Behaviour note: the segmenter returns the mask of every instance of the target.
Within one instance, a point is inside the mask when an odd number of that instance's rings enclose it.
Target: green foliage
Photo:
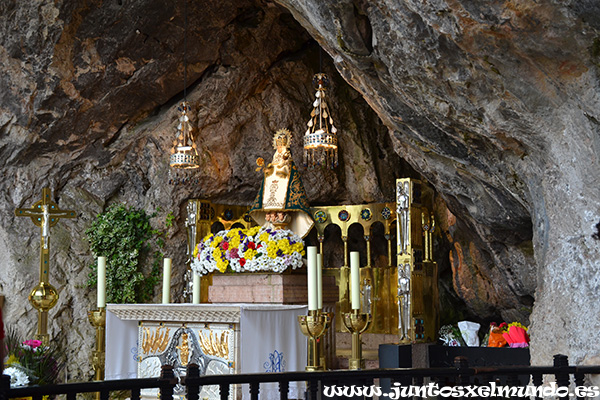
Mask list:
[[[167,229],[172,227],[173,226],[174,226],[175,217],[173,213],[174,212],[169,212],[166,217],[165,222],[165,226]]]
[[[86,233],[90,243],[90,247],[95,257],[104,255],[107,259],[106,276],[106,286],[107,290],[106,299],[107,303],[140,303],[149,302],[152,298],[154,289],[159,281],[160,269],[160,263],[163,256],[161,250],[164,245],[161,232],[152,228],[149,220],[157,214],[148,215],[144,210],[131,207],[127,207],[123,204],[116,204],[111,206],[103,213],[99,214]],[[97,283],[97,266],[95,261],[91,266],[92,271],[89,276],[88,287],[95,287]]]

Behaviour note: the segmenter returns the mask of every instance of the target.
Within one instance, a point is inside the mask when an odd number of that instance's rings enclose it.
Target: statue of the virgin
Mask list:
[[[290,151],[291,133],[288,129],[280,129],[274,134],[273,145],[275,151],[272,162],[265,166],[262,158],[257,159],[258,170],[264,168],[264,175],[259,192],[250,211],[250,215],[259,225],[266,226],[272,225],[274,228],[291,230],[302,238],[306,236],[314,224],[310,214],[307,198],[298,170],[292,159]]]

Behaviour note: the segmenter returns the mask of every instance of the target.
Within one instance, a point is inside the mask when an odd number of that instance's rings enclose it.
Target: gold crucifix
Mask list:
[[[29,296],[29,301],[38,312],[38,327],[36,339],[40,340],[46,345],[49,340],[49,336],[47,332],[48,316],[48,311],[56,305],[59,297],[57,291],[49,282],[49,231],[50,227],[55,226],[61,218],[76,218],[76,212],[69,210],[60,210],[55,202],[51,200],[51,193],[49,188],[42,188],[42,200],[38,201],[30,208],[17,208],[14,214],[18,217],[30,217],[33,223],[41,228],[40,259],[40,274],[39,283],[31,292]]]

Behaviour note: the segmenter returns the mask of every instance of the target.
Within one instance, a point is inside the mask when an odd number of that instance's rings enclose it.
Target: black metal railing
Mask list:
[[[141,389],[159,389],[161,399],[172,398],[176,385],[181,385],[186,391],[188,400],[199,400],[199,394],[203,386],[210,385],[218,386],[221,399],[228,399],[235,385],[248,384],[251,400],[260,399],[261,384],[273,382],[278,383],[280,399],[287,400],[291,382],[306,382],[306,391],[303,397],[311,400],[324,399],[369,398],[379,393],[373,392],[373,388],[381,388],[382,382],[387,382],[389,389],[388,394],[381,398],[413,398],[413,396],[400,396],[399,387],[411,385],[422,387],[429,385],[444,388],[470,387],[475,388],[497,384],[506,387],[521,387],[528,385],[540,386],[545,382],[555,382],[555,387],[570,387],[572,394],[575,386],[585,386],[585,375],[600,374],[600,366],[569,366],[567,356],[556,355],[553,366],[495,367],[470,367],[465,357],[456,357],[454,368],[413,368],[329,371],[319,372],[289,372],[257,374],[211,375],[199,376],[199,367],[195,365],[188,365],[186,378],[177,379],[171,366],[163,366],[161,378],[153,378],[101,381],[15,388],[10,388],[9,376],[0,376],[0,400],[30,397],[34,400],[41,400],[44,395],[66,395],[66,400],[75,400],[78,394],[92,392],[100,393],[100,400],[108,400],[111,392],[122,391],[129,391],[131,400],[139,400]],[[531,398],[540,399],[546,396],[524,396],[513,392],[498,396],[481,396],[481,398]],[[359,396],[348,388],[368,388]],[[565,392],[558,398],[585,398],[585,396],[574,397]],[[457,398],[478,398],[469,393]],[[334,384],[336,388],[346,388],[346,392],[333,390]]]

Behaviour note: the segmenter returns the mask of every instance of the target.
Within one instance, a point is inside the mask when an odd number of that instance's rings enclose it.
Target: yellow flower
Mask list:
[[[255,226],[257,227],[253,227],[249,229],[248,228],[247,234],[248,236],[252,236],[256,235],[259,231],[260,230],[260,226]]]
[[[234,234],[237,235],[237,234],[240,229],[238,228],[233,228],[235,229],[230,229],[226,234],[226,236],[230,238],[234,236]]]
[[[513,322],[509,324],[507,329],[513,326],[519,327],[523,329],[527,332],[528,330],[529,329],[522,324],[518,322]]]
[[[244,253],[244,257],[247,261],[252,259],[256,256],[257,252],[256,250],[251,249],[247,249]]]
[[[7,360],[6,363],[7,365],[11,365],[20,364],[19,361],[19,359],[13,354],[11,354]]]
[[[215,236],[213,242],[212,241],[211,247],[215,248],[216,247],[223,241],[223,237],[219,236]]]
[[[227,259],[223,260],[219,258],[218,260],[217,258],[217,267],[221,273],[225,272],[228,266],[229,262]]]
[[[229,243],[230,248],[238,248],[240,244],[240,239],[239,235],[237,236],[233,236],[235,237],[230,238]]]
[[[263,233],[259,236],[259,240],[263,242],[267,242],[269,241],[269,237],[270,235],[266,232]]]
[[[304,247],[302,243],[299,242],[292,245],[291,244],[292,252],[298,252],[302,254],[303,254]]]
[[[220,248],[218,247],[214,249],[213,250],[212,255],[214,259],[218,262],[222,257],[222,252]]]
[[[276,258],[277,257],[277,253],[278,247],[276,242],[274,241],[270,241],[270,239],[267,243],[267,253],[268,257],[272,258]]]

